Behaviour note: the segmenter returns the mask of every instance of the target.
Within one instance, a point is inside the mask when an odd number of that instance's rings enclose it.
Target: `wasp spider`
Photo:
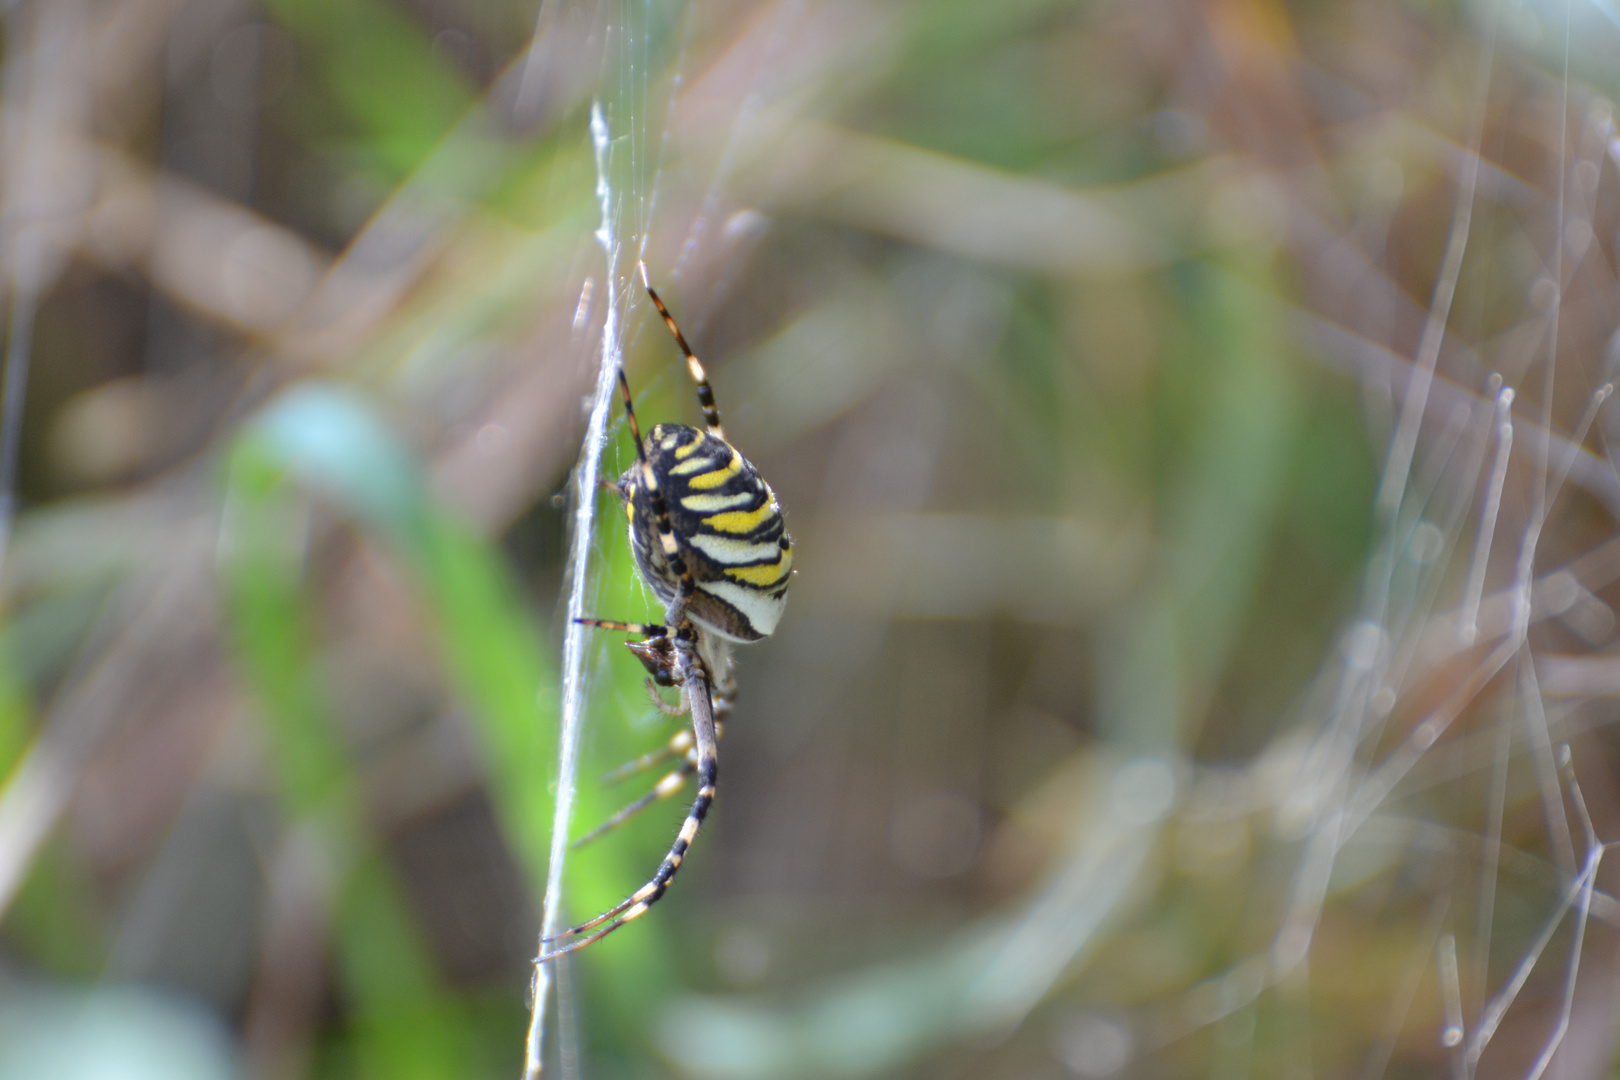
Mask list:
[[[753,467],[725,438],[712,390],[703,367],[640,267],[643,285],[687,361],[707,429],[659,423],[642,439],[623,369],[617,377],[638,460],[611,486],[624,501],[631,545],[639,572],[666,610],[663,624],[581,619],[587,625],[642,635],[642,640],[625,643],[649,672],[649,688],[660,708],[674,715],[690,714],[693,722],[664,748],[609,775],[616,778],[673,757],[683,762],[647,793],[576,843],[588,842],[656,800],[676,795],[695,774],[699,788],[677,837],[653,877],[625,900],[594,918],[548,939],[539,963],[590,944],[641,915],[666,892],[713,802],[717,776],[717,741],[736,688],[731,675],[731,645],[761,640],[773,632],[784,609],[794,554],[774,492]],[[680,704],[671,707],[658,698],[656,686],[680,688]]]

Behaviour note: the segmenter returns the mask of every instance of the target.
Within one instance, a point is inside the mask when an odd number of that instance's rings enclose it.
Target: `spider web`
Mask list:
[[[1435,374],[1440,355],[1466,349],[1448,338],[1460,278],[1469,261],[1490,263],[1499,253],[1470,249],[1503,5],[1488,10],[1469,107],[1474,118],[1459,154],[1450,230],[1421,338],[1411,365],[1328,324],[1313,327],[1318,345],[1373,387],[1387,380],[1395,412],[1374,509],[1381,536],[1365,571],[1359,616],[1344,632],[1340,662],[1325,665],[1300,724],[1243,772],[1243,780],[1196,778],[1181,820],[1242,814],[1234,789],[1297,821],[1300,853],[1271,945],[1179,996],[1159,1002],[1131,1031],[1097,1022],[1114,1036],[1077,1051],[1073,1064],[1082,1075],[1107,1073],[1125,1061],[1120,1044],[1151,1052],[1207,1025],[1223,1026],[1252,1054],[1256,1007],[1267,993],[1287,995],[1313,968],[1319,931],[1355,876],[1354,850],[1409,841],[1414,860],[1428,831],[1455,877],[1430,881],[1415,861],[1406,871],[1430,910],[1411,942],[1406,971],[1392,991],[1386,1036],[1364,1061],[1363,1077],[1386,1076],[1398,1038],[1412,1035],[1420,982],[1439,1000],[1441,1022],[1432,1034],[1456,1077],[1473,1077],[1538,969],[1549,968],[1558,988],[1551,1017],[1521,1016],[1508,1057],[1529,1051],[1523,1067],[1496,1065],[1497,1074],[1540,1078],[1560,1054],[1587,978],[1581,968],[1595,909],[1610,903],[1594,884],[1609,844],[1593,825],[1570,740],[1610,720],[1587,716],[1574,673],[1586,663],[1543,648],[1533,634],[1564,616],[1578,628],[1580,604],[1613,580],[1613,571],[1594,572],[1612,539],[1548,572],[1542,546],[1572,483],[1614,512],[1612,463],[1583,448],[1593,430],[1610,431],[1614,349],[1579,390],[1560,385],[1573,366],[1560,361],[1560,313],[1596,214],[1594,198],[1573,198],[1569,170],[1619,159],[1609,104],[1594,95],[1572,104],[1570,8],[1547,14],[1562,35],[1551,54],[1561,95],[1552,142],[1558,166],[1554,199],[1542,208],[1552,240],[1545,271],[1545,329],[1530,346],[1495,360],[1519,368],[1516,387],[1474,355],[1478,389]],[[1536,932],[1500,979],[1501,947],[1494,938],[1510,848],[1520,861],[1517,876],[1544,874],[1551,893],[1537,900]],[[1542,842],[1506,838],[1510,777],[1521,788],[1527,771],[1540,795]],[[1571,1076],[1599,1066],[1609,1049],[1584,1045]],[[1510,477],[1518,478],[1514,516],[1503,514]],[[1472,799],[1464,781],[1486,778],[1488,793]],[[1525,856],[1545,844],[1538,870],[1526,871]],[[1461,717],[1491,717],[1459,737]],[[1431,798],[1450,789],[1456,801]]]
[[[1475,113],[1460,164],[1450,232],[1420,344],[1401,396],[1375,506],[1382,537],[1367,570],[1359,620],[1346,632],[1344,662],[1323,675],[1333,701],[1305,754],[1299,779],[1318,799],[1283,921],[1267,958],[1268,982],[1282,982],[1308,959],[1340,858],[1378,822],[1467,829],[1468,818],[1433,804],[1428,822],[1411,820],[1413,797],[1456,782],[1459,757],[1488,758],[1489,792],[1476,823],[1482,858],[1457,858],[1459,873],[1449,886],[1432,890],[1431,918],[1415,939],[1406,982],[1393,999],[1388,1036],[1366,1063],[1364,1076],[1382,1075],[1412,1006],[1416,980],[1426,967],[1440,997],[1442,1022],[1436,1034],[1454,1076],[1472,1077],[1538,965],[1563,965],[1556,1013],[1536,1046],[1535,1023],[1515,1036],[1536,1051],[1520,1075],[1539,1079],[1556,1057],[1570,1028],[1600,864],[1607,849],[1587,808],[1569,739],[1580,734],[1580,705],[1548,696],[1543,677],[1567,663],[1532,640],[1532,626],[1571,611],[1547,597],[1574,576],[1582,598],[1609,582],[1572,562],[1553,572],[1538,570],[1542,542],[1572,474],[1601,501],[1612,482],[1583,447],[1594,426],[1607,431],[1604,403],[1612,394],[1612,361],[1598,365],[1592,383],[1573,391],[1559,385],[1560,314],[1584,248],[1571,260],[1567,238],[1589,235],[1595,209],[1593,199],[1571,200],[1570,166],[1615,153],[1611,111],[1596,98],[1574,111],[1589,127],[1571,141],[1571,8],[1548,16],[1562,32],[1553,54],[1561,97],[1557,114],[1555,196],[1548,207],[1552,249],[1543,280],[1551,295],[1544,333],[1521,363],[1519,388],[1492,372],[1478,391],[1445,403],[1435,402],[1436,371],[1469,247],[1503,6],[1489,10],[1470,106]],[[1538,790],[1553,893],[1541,906],[1540,929],[1504,980],[1493,979],[1493,934],[1503,881],[1508,777],[1527,758]],[[1444,656],[1472,661],[1446,696],[1414,714],[1408,703]],[[1465,712],[1495,711],[1495,720],[1445,746],[1442,739]],[[1513,520],[1503,518],[1504,488],[1515,465],[1524,485]],[[1406,733],[1391,729],[1391,714],[1406,707]],[[1557,404],[1574,399],[1580,409],[1572,423]],[[1458,935],[1472,937],[1471,948],[1459,958]],[[1427,565],[1404,580],[1403,565]],[[1237,994],[1225,1003],[1234,1010],[1246,1002]]]
[[[1427,906],[1390,993],[1387,1033],[1364,1062],[1363,1076],[1382,1076],[1420,1015],[1419,994],[1438,997],[1441,1022],[1433,1033],[1455,1076],[1473,1077],[1538,972],[1557,984],[1554,1014],[1514,1035],[1535,1048],[1519,1075],[1541,1077],[1556,1059],[1576,1012],[1593,914],[1612,923],[1615,905],[1596,885],[1608,843],[1592,822],[1570,740],[1611,721],[1593,713],[1608,676],[1585,659],[1543,649],[1535,633],[1553,624],[1580,637],[1605,609],[1596,594],[1620,575],[1611,539],[1546,570],[1545,537],[1572,496],[1620,509],[1613,465],[1583,447],[1611,431],[1613,351],[1576,392],[1559,366],[1561,304],[1582,255],[1569,252],[1570,237],[1589,237],[1598,206],[1571,181],[1574,168],[1620,158],[1611,112],[1570,74],[1572,10],[1552,15],[1563,37],[1552,52],[1559,88],[1556,198],[1540,210],[1551,223],[1544,333],[1516,356],[1467,356],[1481,375],[1474,386],[1442,372],[1442,357],[1471,351],[1447,337],[1465,268],[1499,254],[1478,244],[1474,224],[1503,11],[1490,9],[1469,95],[1469,127],[1459,151],[1448,238],[1421,336],[1410,362],[1326,318],[1303,312],[1299,323],[1323,354],[1387,397],[1391,420],[1374,509],[1379,538],[1365,571],[1357,614],[1311,690],[1296,726],[1233,777],[1206,772],[1178,778],[1179,762],[1136,761],[1113,787],[1113,817],[1015,918],[1006,936],[977,936],[965,951],[986,966],[974,1000],[985,1028],[1016,1024],[1084,967],[1080,959],[1106,932],[1141,865],[1129,853],[1152,845],[1167,825],[1265,810],[1278,818],[1298,849],[1269,947],[1122,1020],[1093,1015],[1068,1064],[1081,1075],[1105,1075],[1135,1053],[1148,1053],[1199,1029],[1224,1025],[1253,1046],[1256,1003],[1307,977],[1318,956],[1320,931],[1345,887],[1347,855],[1367,846],[1439,844],[1459,870],[1450,882],[1420,885]],[[575,487],[568,617],[586,614],[593,560],[600,560],[593,499],[615,407],[613,381],[636,303],[632,267],[647,251],[687,45],[678,42],[673,77],[660,79],[650,10],[624,5],[613,16],[608,97],[592,111],[605,275],[581,308],[602,304],[601,364]],[[591,687],[582,629],[571,623],[565,645],[562,759],[543,934],[558,930],[582,711]],[[764,103],[752,93],[738,100],[726,148],[674,263],[675,275],[703,250],[723,214],[721,200],[737,137]],[[1503,875],[1548,875],[1539,903],[1534,937],[1504,944],[1498,936]],[[1528,782],[1540,796],[1540,842],[1508,837],[1513,791]],[[538,1068],[549,973],[537,972],[528,1060]],[[1448,802],[1442,795],[1463,780],[1482,788]],[[1097,880],[1112,874],[1120,887],[1100,891]],[[1448,692],[1432,692],[1442,668]],[[1516,958],[1499,977],[1504,949]]]
[[[681,87],[684,43],[676,41],[668,76],[660,75],[670,27],[656,24],[661,15],[677,25],[676,35],[690,33],[684,4],[656,6],[628,1],[609,4],[602,94],[592,103],[590,123],[600,224],[594,234],[603,259],[602,285],[588,278],[579,303],[580,318],[600,307],[599,362],[587,429],[572,483],[574,503],[566,577],[569,582],[561,689],[558,781],[541,926],[542,944],[566,925],[564,876],[576,790],[582,723],[593,677],[586,664],[590,632],[576,621],[593,610],[586,598],[596,594],[594,569],[605,557],[596,515],[604,455],[619,409],[617,379],[628,345],[638,338],[644,323],[631,317],[640,302],[636,268],[647,252],[670,135],[670,102]],[[553,972],[559,965],[538,965],[531,985],[532,1011],[525,1053],[525,1077],[539,1076],[544,1058],[545,1017]],[[670,277],[674,279],[718,212],[725,167],[718,170]],[[578,1075],[577,1032],[565,1026],[560,1056],[563,1076]],[[530,62],[542,63],[547,11],[541,10]],[[572,1013],[571,1001],[558,999],[563,1016]],[[653,102],[655,87],[662,101]]]
[[[578,768],[580,724],[584,703],[584,628],[574,621],[585,615],[586,565],[594,532],[595,495],[616,373],[622,362],[618,285],[619,241],[616,230],[613,188],[607,172],[611,138],[599,103],[592,108],[591,131],[596,158],[602,223],[597,235],[606,257],[607,307],[603,323],[600,366],[584,448],[575,478],[576,506],[565,641],[559,745],[559,775],[542,920],[540,951],[545,952],[545,941],[563,928],[561,893]],[[537,965],[532,985],[534,1002],[526,1051],[525,1077],[539,1076],[543,1052],[544,1020],[553,964]]]

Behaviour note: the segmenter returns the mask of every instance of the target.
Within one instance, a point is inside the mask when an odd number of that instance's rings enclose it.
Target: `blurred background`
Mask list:
[[[730,438],[774,485],[797,543],[798,572],[779,632],[741,650],[716,807],[675,888],[645,919],[559,965],[547,1016],[547,1075],[615,1077],[1564,1077],[1613,1076],[1619,908],[1602,844],[1620,835],[1615,781],[1620,484],[1611,451],[1620,147],[1614,126],[1620,10],[1593,2],[874,0],[11,0],[1,4],[0,251],[7,346],[0,462],[0,1078],[512,1077],[520,1073],[554,802],[567,587],[580,580],[590,614],[634,621],[660,614],[631,569],[616,501],[604,494],[584,565],[569,566],[579,462],[610,310],[643,423],[699,420],[684,366],[633,280],[639,257],[708,366]],[[670,737],[619,634],[594,634],[579,673],[586,695],[574,836],[647,789],[597,778]],[[675,799],[569,858],[561,903],[580,920],[626,896],[653,871],[684,810]],[[615,476],[634,455],[614,409],[601,468]]]

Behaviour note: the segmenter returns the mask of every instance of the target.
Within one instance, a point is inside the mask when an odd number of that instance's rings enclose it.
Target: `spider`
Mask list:
[[[686,360],[706,426],[704,431],[678,424],[656,424],[643,440],[622,367],[617,378],[638,460],[616,481],[603,481],[623,499],[637,571],[666,609],[663,624],[578,619],[583,625],[643,635],[625,644],[648,671],[648,689],[659,709],[671,715],[691,714],[691,723],[663,748],[609,774],[611,780],[646,769],[669,757],[684,759],[650,791],[574,843],[577,848],[620,824],[653,801],[676,795],[695,774],[699,789],[673,844],[652,878],[623,901],[594,918],[547,939],[538,963],[583,948],[644,914],[669,888],[714,799],[717,776],[717,741],[735,693],[731,646],[761,640],[777,628],[792,574],[793,550],[775,494],[755,469],[726,439],[705,370],[639,265],[643,286]],[[680,701],[673,706],[659,698],[656,687],[680,688]]]

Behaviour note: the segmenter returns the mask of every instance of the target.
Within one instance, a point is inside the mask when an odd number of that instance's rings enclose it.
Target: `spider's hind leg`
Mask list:
[[[709,678],[692,655],[690,643],[683,639],[677,647],[681,654],[678,659],[692,704],[698,790],[676,839],[653,877],[629,897],[594,918],[545,940],[543,944],[550,946],[567,941],[536,958],[537,964],[585,947],[642,915],[663,896],[676,875],[714,800],[718,769],[716,735]]]

